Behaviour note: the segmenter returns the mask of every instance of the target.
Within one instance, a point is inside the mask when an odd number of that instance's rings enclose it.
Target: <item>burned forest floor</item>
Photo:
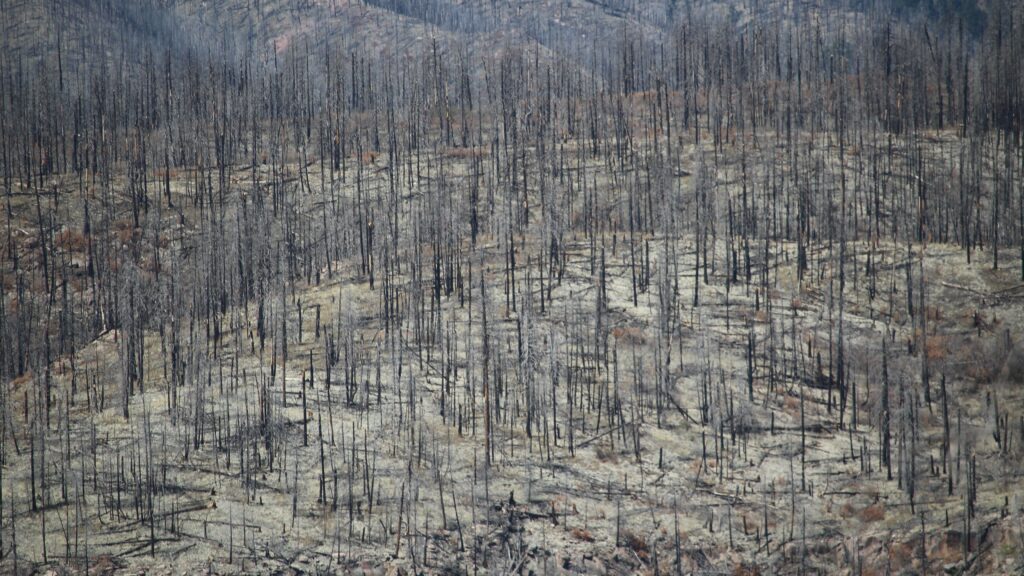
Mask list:
[[[523,156],[526,195],[506,194],[508,174],[492,174],[485,149],[454,148],[390,162],[386,154],[362,153],[336,169],[299,156],[244,166],[117,175],[107,187],[67,174],[4,198],[3,303],[7,317],[18,316],[27,344],[51,344],[49,364],[28,365],[3,386],[1,571],[73,573],[616,573],[1021,573],[1024,569],[1024,290],[1019,252],[1005,248],[994,268],[991,249],[934,241],[896,241],[871,223],[879,210],[894,220],[903,208],[894,194],[881,205],[851,190],[849,209],[830,174],[844,161],[856,173],[853,153],[820,151],[819,198],[837,199],[813,212],[814,232],[801,240],[788,200],[773,205],[772,178],[740,163],[738,150],[689,146],[678,153],[680,169],[660,171],[663,196],[645,201],[634,176],[588,154],[588,145],[569,141],[550,162],[537,150]],[[828,229],[829,215],[852,224],[842,232]],[[150,189],[141,208],[132,196],[139,186]]]

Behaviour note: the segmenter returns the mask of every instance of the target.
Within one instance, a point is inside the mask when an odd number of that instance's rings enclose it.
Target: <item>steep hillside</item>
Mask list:
[[[215,2],[196,0],[139,0],[134,2],[75,0],[5,0],[2,14],[4,58],[9,66],[61,68],[71,78],[87,73],[101,63],[133,71],[153,59],[158,61],[166,54],[220,57],[241,52],[262,57],[297,46],[317,52],[326,44],[365,54],[412,54],[431,41],[477,54],[505,46],[537,46],[553,58],[567,58],[595,66],[594,54],[615,45],[627,35],[658,43],[695,12],[714,14],[741,27],[752,21],[796,21],[820,14],[859,14],[866,10],[875,11],[875,17],[951,19],[963,18],[969,30],[979,34],[985,25],[986,11],[971,3],[945,4],[936,0],[882,4],[853,1],[815,0],[811,2],[732,0],[525,0],[521,2],[478,0],[230,0]]]
[[[0,574],[588,574],[836,574],[1024,574],[1024,67],[1024,3],[987,0],[988,25],[977,33],[959,11],[968,3],[839,1],[482,0],[0,2],[4,45],[0,60]]]

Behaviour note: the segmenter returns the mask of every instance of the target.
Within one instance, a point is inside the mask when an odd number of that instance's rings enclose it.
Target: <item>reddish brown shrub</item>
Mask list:
[[[571,531],[572,536],[578,540],[586,542],[594,542],[594,538],[590,531],[585,529],[577,528],[573,528]]]
[[[625,545],[636,553],[639,558],[646,561],[649,552],[649,548],[645,538],[630,531],[626,531],[624,535],[624,541]]]
[[[860,514],[860,519],[864,522],[876,522],[885,518],[885,509],[879,502],[863,509]]]
[[[755,565],[751,564],[738,564],[733,570],[733,576],[760,576],[759,568]]]
[[[595,448],[595,454],[600,462],[609,462],[614,463],[618,461],[617,455],[614,449],[601,445],[600,445]]]
[[[484,149],[480,147],[453,147],[448,149],[444,152],[449,158],[460,159],[466,159],[483,157],[486,153]]]
[[[637,327],[616,327],[611,331],[616,340],[623,343],[639,344],[643,344],[647,341],[645,335],[642,329]]]
[[[933,335],[927,337],[925,343],[925,351],[926,357],[930,360],[939,360],[945,358],[947,353],[947,338],[941,335]]]
[[[60,248],[70,252],[76,252],[81,253],[86,251],[89,242],[83,233],[70,229],[65,229],[56,235],[55,241],[56,245]]]

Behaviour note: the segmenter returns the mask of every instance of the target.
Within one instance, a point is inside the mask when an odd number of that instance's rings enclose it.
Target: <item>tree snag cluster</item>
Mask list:
[[[397,570],[403,573],[1015,573],[1024,567],[1024,9],[1018,2],[928,3],[606,2],[531,3],[265,0],[212,7],[193,1],[24,6],[5,0],[0,81],[0,573],[26,574],[48,567],[86,575],[128,570],[246,573]],[[25,44],[35,22],[76,22],[43,28],[40,53]],[[341,33],[344,20],[363,36]]]

